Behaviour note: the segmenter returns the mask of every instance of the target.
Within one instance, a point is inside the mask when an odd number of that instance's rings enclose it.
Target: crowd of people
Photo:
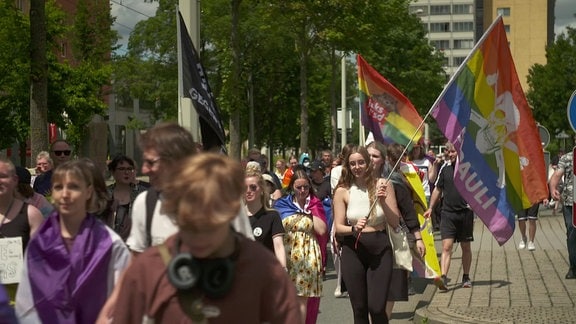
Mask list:
[[[322,298],[327,295],[323,287],[330,246],[337,275],[336,297],[348,295],[350,302],[352,323],[389,323],[395,301],[406,301],[412,292],[411,273],[395,266],[394,249],[389,240],[390,231],[405,231],[414,255],[423,259],[426,254],[411,185],[397,166],[408,163],[418,171],[426,200],[420,208],[439,230],[442,239],[441,270],[434,282],[441,291],[446,291],[453,247],[457,241],[462,249],[462,288],[472,288],[470,243],[473,239],[474,214],[452,183],[457,150],[447,142],[445,158],[435,158],[418,143],[409,150],[398,144],[386,145],[374,141],[364,146],[347,144],[335,158],[330,150],[321,151],[315,159],[307,153],[275,161],[272,171],[268,166],[269,158],[256,149],[250,150],[244,160],[236,161],[222,154],[203,152],[187,130],[174,123],[161,123],[142,134],[139,140],[142,157],[141,171],[150,182],[136,180],[138,167],[132,157],[117,155],[107,165],[113,184],[106,186],[105,173],[87,158],[75,158],[70,144],[63,140],[53,142],[49,151],[38,153],[34,178],[26,168],[14,166],[10,160],[0,158],[0,238],[17,238],[23,255],[19,283],[0,285],[0,316],[8,323],[139,323],[176,321],[222,323],[316,323]],[[576,235],[571,223],[572,188],[564,185],[564,210],[570,266],[565,278],[576,279]],[[534,224],[538,210],[536,205],[518,216],[524,247],[534,251]],[[560,199],[558,184],[563,176],[571,175],[572,157],[570,153],[561,157],[550,183],[552,198]],[[526,220],[532,225],[526,237]]]

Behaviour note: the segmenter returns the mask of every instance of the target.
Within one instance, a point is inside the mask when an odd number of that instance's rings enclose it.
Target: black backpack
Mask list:
[[[152,188],[147,189],[146,200],[146,224],[145,222],[146,228],[146,248],[150,247],[152,244],[152,240],[151,231],[153,214],[157,203],[159,198],[159,192]]]

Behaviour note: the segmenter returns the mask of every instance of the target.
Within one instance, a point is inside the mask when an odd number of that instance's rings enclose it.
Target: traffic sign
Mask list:
[[[537,124],[537,127],[539,131],[539,135],[541,139],[541,140],[542,145],[545,149],[547,146],[550,142],[550,134],[546,127],[543,126],[539,124]]]
[[[574,91],[570,98],[569,102],[568,103],[567,110],[568,120],[573,130],[576,131],[576,91]]]

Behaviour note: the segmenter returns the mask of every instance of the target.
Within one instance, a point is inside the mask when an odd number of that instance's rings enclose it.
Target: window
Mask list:
[[[497,15],[508,16],[510,16],[510,8],[508,7],[504,7],[506,8],[497,8]]]
[[[454,22],[453,25],[453,31],[456,32],[462,32],[473,31],[474,29],[473,22]]]
[[[454,49],[469,49],[473,48],[474,43],[472,39],[455,39],[454,42]]]
[[[65,42],[61,42],[60,45],[60,53],[61,57],[67,57],[67,43]]]
[[[442,23],[431,23],[430,26],[430,31],[433,32],[449,32],[450,30],[450,26],[449,22],[444,22]]]
[[[444,50],[449,49],[449,40],[435,40],[431,42],[431,45],[437,50]]]
[[[450,5],[436,5],[430,7],[430,15],[448,15],[451,13],[450,10]]]
[[[453,66],[456,67],[460,66],[464,61],[466,57],[453,57]]]
[[[473,13],[472,6],[473,5],[467,4],[457,4],[453,5],[453,14],[471,14]]]
[[[427,15],[428,15],[428,7],[426,6],[411,6],[409,11],[411,11],[409,12],[418,16]]]
[[[510,25],[504,25],[504,26],[506,33],[510,33]]]

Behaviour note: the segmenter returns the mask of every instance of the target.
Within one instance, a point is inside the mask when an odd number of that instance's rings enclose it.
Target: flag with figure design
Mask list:
[[[419,128],[422,122],[422,118],[409,100],[385,78],[366,62],[362,56],[357,54],[358,74],[358,79],[361,108],[361,119],[362,123],[367,129],[373,133],[375,140],[387,144],[398,143],[406,146],[418,141],[422,136],[422,130]]]
[[[548,197],[547,179],[542,146],[538,130],[518,78],[507,40],[502,18],[498,17],[482,37],[439,96],[431,111],[439,127],[449,141],[454,144],[458,152],[458,160],[455,168],[454,183],[466,201],[491,232],[500,245],[504,244],[513,234],[515,226],[515,214]]]

